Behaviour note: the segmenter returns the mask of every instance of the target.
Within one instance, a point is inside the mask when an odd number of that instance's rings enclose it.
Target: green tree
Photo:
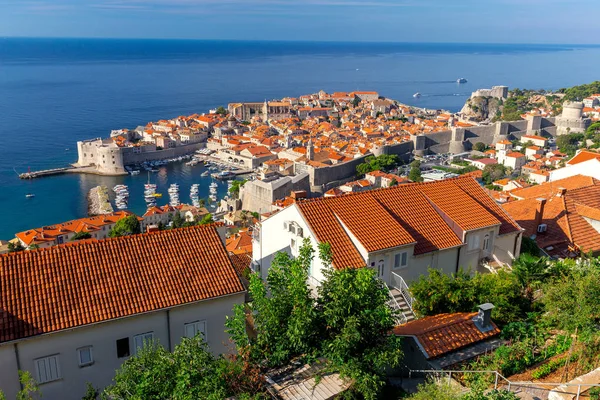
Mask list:
[[[19,379],[21,386],[21,390],[17,393],[16,400],[30,400],[39,399],[42,397],[42,393],[30,372],[18,370]]]
[[[113,238],[116,237],[126,236],[136,234],[140,234],[141,230],[139,221],[136,215],[130,215],[117,221],[114,226],[109,232],[109,237]]]
[[[183,227],[186,221],[185,220],[181,215],[179,212],[176,212],[173,217],[172,222],[171,228],[179,228]]]
[[[541,286],[543,282],[547,279],[549,271],[549,265],[548,260],[544,257],[537,257],[527,253],[520,255],[520,257],[514,261],[512,266],[514,274],[522,287],[526,290],[526,295],[533,300],[533,291]]]
[[[40,246],[39,245],[34,243],[35,244],[32,244],[29,246],[28,247],[29,250],[36,250],[40,248]]]
[[[227,320],[226,325],[230,334],[241,352],[249,351],[250,358],[255,362],[272,366],[282,365],[294,357],[315,350],[319,335],[316,310],[310,290],[306,284],[311,263],[314,257],[314,251],[306,238],[305,244],[301,247],[299,257],[291,258],[287,253],[279,252],[274,258],[265,283],[255,274],[250,276],[249,291],[252,301],[247,305],[249,313],[253,316],[253,329],[255,333],[251,339],[241,327],[245,325],[245,311],[243,305],[236,305],[233,318]]]
[[[259,393],[262,388],[262,382],[254,367],[245,365],[235,358],[213,357],[200,334],[193,338],[184,338],[172,353],[156,343],[148,343],[142,348],[138,350],[136,355],[128,359],[116,372],[113,385],[104,390],[104,394],[114,399],[152,400],[173,399],[190,400],[199,399],[218,400],[233,396],[241,398],[249,398]]]
[[[384,171],[395,167],[399,162],[398,156],[394,155],[389,155],[383,154],[377,157],[371,156],[366,157],[364,162],[356,167],[357,174],[363,175],[370,172],[380,170]]]
[[[9,242],[8,245],[8,249],[9,253],[21,251],[25,250],[25,249],[21,244],[20,242]]]
[[[233,198],[239,198],[239,196],[240,188],[248,181],[246,180],[234,180],[232,183],[231,187],[229,189],[229,195]]]
[[[205,225],[210,224],[214,222],[212,215],[213,214],[208,213],[199,221],[198,225]]]
[[[584,139],[584,134],[578,133],[571,133],[573,134],[560,135],[556,140],[556,144],[559,150],[564,153],[568,154],[569,156],[573,156],[579,148],[579,142]]]
[[[408,177],[410,181],[415,182],[422,182],[423,180],[422,175],[421,177],[421,172],[420,168],[421,164],[419,160],[416,160],[411,163],[411,168]]]
[[[600,315],[598,311],[600,307],[600,259],[581,259],[571,267],[569,271],[548,283],[544,287],[542,300],[546,312],[545,319],[555,327],[573,332],[577,329],[581,332],[592,332],[600,322]]]
[[[91,238],[92,236],[89,232],[81,231],[76,233],[75,233],[71,239],[71,241],[75,241],[87,239]]]
[[[358,107],[361,101],[359,97],[357,96],[356,95],[352,101],[352,105],[355,107]]]
[[[222,115],[223,116],[227,115],[228,111],[222,106],[219,106],[216,110],[216,114]]]
[[[82,396],[82,400],[95,400],[98,398],[98,394],[99,394],[97,389],[93,387],[92,383],[87,382],[86,385],[86,391],[83,397]]]
[[[477,151],[484,152],[486,150],[487,146],[482,142],[478,142],[474,144],[473,149]]]
[[[353,379],[353,390],[360,393],[367,400],[376,399],[385,384],[386,368],[394,368],[400,365],[403,356],[399,337],[390,334],[395,325],[396,312],[387,305],[389,298],[388,290],[384,283],[376,277],[375,271],[369,268],[350,268],[339,270],[328,268],[323,270],[325,279],[319,289],[318,306],[323,322],[324,332],[321,337],[323,354],[331,363],[333,369],[339,371],[341,376]]]
[[[524,319],[531,308],[531,302],[524,294],[522,288],[514,274],[502,270],[495,274],[470,274],[461,270],[454,274],[448,275],[439,270],[430,269],[428,275],[422,275],[417,282],[413,283],[410,290],[414,298],[413,309],[419,316],[434,315],[442,313],[467,312],[475,311],[477,305],[489,302],[495,305],[493,320],[501,325],[511,322]]]
[[[491,165],[486,165],[483,170],[482,177],[483,181],[487,184],[492,184],[493,182],[503,178],[507,175],[507,169],[504,165],[500,164],[493,164]]]
[[[523,236],[520,249],[520,253],[523,254],[528,254],[537,257],[540,255],[540,250],[538,246],[537,245],[536,241],[527,236]]]

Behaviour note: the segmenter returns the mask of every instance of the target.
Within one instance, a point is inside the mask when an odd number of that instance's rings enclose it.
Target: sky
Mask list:
[[[31,37],[155,38],[258,40],[354,41],[430,42],[600,44],[600,29],[594,16],[600,11],[600,1],[594,0],[153,0],[0,0],[0,37],[22,36]]]

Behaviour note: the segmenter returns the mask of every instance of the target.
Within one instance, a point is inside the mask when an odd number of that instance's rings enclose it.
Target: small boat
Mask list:
[[[206,171],[202,173],[201,176],[203,177],[207,177],[209,175],[209,171]]]
[[[162,196],[162,194],[160,193],[155,193],[151,195],[156,198],[161,198]]]
[[[139,175],[140,173],[140,171],[138,170],[134,170],[129,173],[133,176]]]
[[[24,196],[27,198],[31,198],[35,197],[35,194],[31,193],[29,193]]]
[[[417,92],[414,94],[413,95],[414,98],[418,98],[422,96],[421,95],[419,92]]]
[[[458,78],[456,82],[460,84],[467,83],[467,79],[463,78]]]

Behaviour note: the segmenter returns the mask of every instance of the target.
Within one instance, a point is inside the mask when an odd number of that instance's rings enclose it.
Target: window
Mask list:
[[[488,234],[486,234],[483,241],[483,250],[487,251],[489,250],[490,240],[490,235]]]
[[[200,332],[203,336],[204,340],[206,340],[206,321],[197,321],[193,322],[184,324],[184,336],[188,338],[192,338],[195,337]]]
[[[469,251],[478,249],[480,245],[480,240],[478,235],[472,235],[474,236],[470,236],[468,240],[468,249]]]
[[[41,384],[57,380],[61,378],[60,368],[59,363],[59,355],[50,356],[34,360],[37,376],[37,382]]]
[[[394,257],[394,268],[402,268],[407,266],[407,258],[408,254],[407,252],[403,252],[403,253],[396,254]]]
[[[90,346],[86,346],[88,347],[84,347],[77,349],[79,366],[85,366],[93,364],[93,360],[92,347]]]
[[[153,332],[150,332],[138,335],[137,335],[133,337],[134,344],[134,348],[136,352],[149,342],[152,342],[153,338]]]
[[[127,357],[130,355],[129,342],[129,338],[127,337],[128,338],[123,338],[116,341],[117,351],[117,357],[120,358]]]

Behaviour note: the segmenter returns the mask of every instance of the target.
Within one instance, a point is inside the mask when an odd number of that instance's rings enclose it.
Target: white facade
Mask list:
[[[18,378],[18,370],[28,370],[38,382],[46,382],[39,385],[44,400],[79,400],[85,392],[87,381],[101,389],[111,384],[115,372],[128,357],[118,357],[117,341],[122,339],[121,344],[126,343],[130,355],[135,354],[136,342],[140,343],[141,339],[152,337],[165,347],[172,351],[186,333],[190,334],[198,329],[205,329],[207,342],[211,351],[215,355],[234,351],[225,332],[225,323],[226,315],[230,315],[234,305],[244,303],[244,292],[202,301],[190,304],[104,322],[0,344],[0,388],[9,399],[15,398],[17,392],[20,388]]]
[[[568,165],[562,168],[550,171],[550,175],[549,180],[554,181],[558,180],[572,177],[576,175],[582,175],[592,177],[596,179],[600,179],[600,160],[596,159],[590,159],[590,160],[575,164],[576,165]]]
[[[365,266],[374,269],[382,280],[389,284],[393,281],[392,273],[399,275],[409,284],[428,272],[428,268],[440,269],[447,274],[454,273],[460,268],[474,272],[483,258],[496,259],[509,264],[519,255],[520,243],[520,231],[499,236],[499,225],[466,232],[462,236],[463,245],[418,255],[414,255],[414,244],[381,250],[369,253],[350,231],[344,227],[354,245],[365,261]],[[295,204],[262,222],[260,229],[254,234],[253,247],[253,267],[265,279],[274,256],[281,251],[296,257],[305,237],[309,239],[313,249],[318,250],[318,241]],[[317,250],[310,271],[310,284],[315,287],[324,279],[322,271],[324,267]]]

